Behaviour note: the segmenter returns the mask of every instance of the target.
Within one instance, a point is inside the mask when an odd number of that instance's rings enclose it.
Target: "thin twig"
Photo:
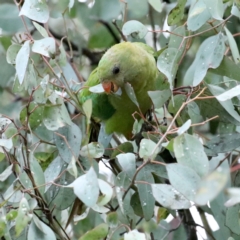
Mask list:
[[[120,34],[122,38],[126,43],[127,41],[126,36],[124,35],[118,26],[115,19],[113,19],[112,22],[113,24],[116,28]]]

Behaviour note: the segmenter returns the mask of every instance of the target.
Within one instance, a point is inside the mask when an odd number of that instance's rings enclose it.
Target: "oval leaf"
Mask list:
[[[139,156],[145,160],[147,160],[151,157],[153,160],[159,151],[159,148],[157,147],[156,149],[157,144],[151,140],[149,139],[142,139],[140,143],[139,154]]]
[[[180,135],[187,131],[191,126],[191,119],[187,120],[179,129],[178,127],[177,134]]]
[[[21,48],[21,46],[17,44],[13,44],[11,45],[10,45],[7,51],[7,53],[6,58],[8,63],[11,64],[16,64],[16,58],[17,54]]]
[[[26,41],[19,51],[16,57],[16,70],[18,78],[20,84],[22,84],[23,81],[25,76],[28,64],[30,51],[30,40]]]
[[[202,177],[208,173],[209,167],[209,162],[207,157],[204,151],[203,145],[201,143],[196,137],[188,134],[184,134],[180,136],[179,136],[174,139],[174,152],[178,162],[179,163],[189,167],[195,171],[201,177]]]
[[[169,26],[171,26],[177,24],[183,19],[184,15],[185,3],[186,5],[187,0],[178,0],[178,2],[176,6],[171,10],[168,16],[168,17],[167,21]]]
[[[226,185],[229,177],[229,171],[226,169],[221,168],[223,167],[218,167],[216,171],[213,172],[207,176],[202,180],[198,189],[195,197],[194,202],[199,205],[206,205],[208,202],[213,200],[222,190]]]
[[[105,239],[107,235],[109,230],[108,229],[108,225],[105,223],[103,223],[94,228],[88,231],[83,236],[78,239],[80,240],[96,240]]]
[[[180,193],[174,188],[170,185],[166,184],[151,184],[152,190],[153,195],[156,201],[158,202],[163,206],[167,208],[174,209],[187,209],[191,207],[190,201],[187,199]]]
[[[154,179],[151,173],[151,172],[144,168],[138,174],[136,180],[146,182],[146,184],[142,184],[144,183],[137,184],[138,191],[142,209],[143,211],[143,215],[146,221],[148,221],[153,217],[154,213],[155,200],[152,194],[152,189],[150,184],[147,184],[148,183],[154,183]]]
[[[45,23],[48,21],[49,17],[49,12],[48,7],[45,1],[45,0],[40,1],[38,0],[25,0],[20,12],[19,15],[24,15],[29,18],[38,22]]]
[[[104,93],[105,91],[102,85],[103,84],[98,84],[89,88],[89,91],[93,93]]]
[[[130,83],[125,83],[124,86],[126,92],[128,96],[134,104],[138,107],[139,107],[139,106],[134,90]]]
[[[236,85],[238,86],[234,87],[231,89],[227,91],[225,91],[221,94],[215,97],[220,101],[225,101],[231,99],[236,96],[240,95],[240,85]]]
[[[196,57],[194,61],[187,71],[184,78],[184,84],[188,85],[189,84],[193,85],[191,86],[196,86],[202,81],[206,74],[208,69],[211,68],[218,68],[223,58],[226,47],[224,42],[225,40],[224,36],[220,31],[220,33],[214,36],[212,36],[206,39],[201,45],[197,52]],[[193,82],[189,82],[189,78],[191,81]]]
[[[54,38],[48,37],[45,38],[40,40],[35,40],[33,45],[32,47],[32,51],[38,53],[47,57],[53,57],[55,55],[56,49],[55,42]]]
[[[198,0],[200,1],[193,1],[189,11],[187,22],[188,28],[189,30],[194,31],[198,30],[200,27],[204,25],[211,16],[210,12],[208,10],[206,5],[203,0]]]
[[[123,171],[126,172],[129,177],[132,178],[136,171],[136,156],[132,153],[120,153],[122,154],[118,154],[116,157],[119,163],[122,168]]]
[[[148,94],[152,101],[155,107],[155,108],[159,108],[163,107],[163,106],[170,97],[171,95],[171,90],[169,89],[164,89],[166,90],[158,91],[148,91]]]
[[[167,48],[167,49],[163,51],[160,55],[157,60],[157,66],[160,71],[167,77],[171,90],[173,87],[173,82],[175,78],[176,73],[178,68],[178,49],[174,48]]]
[[[80,155],[84,157],[95,158],[100,158],[102,157],[104,153],[104,149],[103,145],[97,142],[92,142],[87,145],[83,146],[81,150],[80,151]]]
[[[123,34],[127,36],[131,35],[131,37],[140,39],[144,38],[148,31],[145,25],[144,26],[141,22],[134,20],[132,20],[127,22],[123,25],[122,30]]]
[[[200,182],[200,178],[196,172],[190,168],[181,164],[176,163],[174,164],[168,164],[166,167],[168,174],[170,182],[174,188],[185,196],[188,200],[192,200],[195,198],[196,192],[199,186]]]
[[[137,230],[133,230],[129,232],[124,234],[124,240],[147,240],[144,233],[137,232],[139,231]]]
[[[97,175],[92,167],[91,167],[87,173],[83,175],[78,178],[72,183],[69,185],[67,186],[69,187],[73,187],[74,192],[77,197],[87,206],[89,207],[93,207],[97,202],[99,193],[99,189]]]

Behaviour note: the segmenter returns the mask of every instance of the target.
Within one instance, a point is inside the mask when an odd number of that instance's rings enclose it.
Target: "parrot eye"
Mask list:
[[[120,68],[116,66],[114,66],[114,68],[112,70],[113,74],[118,74],[120,72]]]

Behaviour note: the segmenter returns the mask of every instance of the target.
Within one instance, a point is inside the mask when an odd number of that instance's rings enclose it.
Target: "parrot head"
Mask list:
[[[99,63],[98,68],[98,76],[104,90],[108,94],[115,93],[127,82],[131,84],[131,81],[136,79],[136,78],[140,73],[142,68],[141,64],[142,60],[135,56],[142,50],[132,43],[128,42],[122,42],[124,43],[117,44],[112,47],[104,54]]]

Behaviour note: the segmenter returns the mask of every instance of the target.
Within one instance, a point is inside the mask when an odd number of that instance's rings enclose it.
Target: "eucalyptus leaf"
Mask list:
[[[48,184],[45,187],[45,193],[50,187],[52,182],[57,178],[61,171],[64,165],[63,161],[59,156],[53,160],[48,166],[44,172],[45,182]]]
[[[192,3],[189,12],[187,21],[188,29],[191,31],[195,31],[197,30],[206,23],[209,18],[210,20],[211,14],[207,8],[207,7],[204,0],[200,0],[198,1],[192,1]]]
[[[184,15],[184,11],[185,5],[187,1],[188,0],[178,0],[177,3],[177,4],[170,12],[168,16],[168,17],[167,21],[170,26],[174,25],[178,23],[183,19]]]
[[[2,181],[2,182],[6,180],[12,173],[13,171],[12,172],[13,165],[12,164],[8,166],[0,175],[0,181]]]
[[[10,150],[13,146],[13,144],[12,139],[0,139],[0,146],[6,148],[8,150]]]
[[[113,195],[113,189],[110,184],[109,184],[105,181],[101,180],[103,179],[98,179],[99,188],[101,192],[102,195],[98,200],[97,204],[100,206],[102,206],[108,203],[111,199]]]
[[[25,30],[25,27],[22,21],[19,20],[19,10],[16,4],[4,2],[1,2],[0,9],[0,27],[2,30],[2,34],[0,35],[4,35],[15,34],[16,32],[20,32]],[[31,28],[30,21],[26,21],[27,26]]]
[[[232,14],[237,17],[240,18],[240,13],[239,8],[235,5],[234,4],[232,5],[231,14]]]
[[[28,239],[33,239],[50,240],[56,240],[56,237],[52,229],[44,223],[42,221],[38,221],[40,222],[41,229],[32,221],[29,227],[28,235]]]
[[[32,47],[32,50],[33,52],[38,53],[47,57],[53,58],[55,55],[56,51],[55,42],[54,38],[50,37],[45,37],[44,39],[36,40],[35,39],[34,43]]]
[[[20,188],[16,186],[16,183],[14,183],[10,185],[4,193],[3,195],[4,199],[7,199],[9,203],[16,203],[18,204],[22,199],[22,192],[19,190]]]
[[[141,22],[134,20],[130,20],[123,25],[122,30],[123,34],[127,36],[129,36],[129,35],[134,38],[140,39],[144,38],[148,31],[145,25],[144,26]]]
[[[166,167],[171,185],[179,192],[185,196],[188,200],[192,200],[195,198],[196,192],[198,188],[201,181],[200,177],[199,176],[195,171],[188,167],[181,164],[175,163],[171,164],[168,164]],[[191,179],[190,181],[188,180]]]
[[[91,86],[89,89],[90,92],[95,93],[104,93],[105,91],[102,85],[103,84],[98,84],[94,86]]]
[[[152,189],[150,184],[154,183],[154,179],[151,173],[152,172],[147,171],[147,169],[142,169],[138,174],[136,180],[138,181],[142,181],[142,183],[138,183],[137,186],[140,200],[143,212],[143,215],[146,221],[149,221],[152,217],[154,214],[154,210],[155,200],[152,194]]]
[[[106,221],[110,228],[116,227],[118,223],[118,216],[116,212],[111,212],[107,214],[107,218]]]
[[[82,236],[78,239],[81,240],[96,240],[103,239],[107,236],[108,232],[108,225],[105,223],[103,223],[99,225],[87,232]]]
[[[92,99],[89,99],[85,101],[82,106],[85,114],[86,114],[88,124],[90,124],[91,120],[92,110]]]
[[[118,154],[116,157],[119,163],[122,168],[123,171],[127,173],[128,176],[132,179],[136,171],[136,156],[132,153],[120,153],[122,154]]]
[[[234,118],[240,123],[240,116],[236,110],[235,109],[231,100],[227,100],[223,101],[219,101],[219,102],[226,111]],[[224,93],[225,91],[224,89],[218,86],[209,84],[208,87],[212,94],[215,96],[219,95]]]
[[[35,102],[31,102],[28,106],[28,110],[26,107],[22,109],[21,113],[20,114],[20,120],[23,125],[26,125],[27,123],[26,121],[28,120],[28,124],[31,129],[31,130],[35,130],[42,122],[43,118],[43,115],[44,107],[34,103]],[[28,113],[26,112],[30,112],[31,114]]]
[[[125,82],[124,87],[126,92],[128,96],[134,104],[138,107],[139,107],[139,104],[136,97],[133,87],[130,85],[132,84],[126,83]]]
[[[101,143],[96,142],[92,142],[87,145],[83,146],[80,151],[80,155],[85,157],[92,158],[101,158],[103,156],[104,152],[104,148]]]
[[[170,185],[166,184],[152,184],[152,189],[153,195],[156,201],[160,203],[163,206],[172,209],[187,209],[191,207],[191,205],[190,201],[186,198],[174,188]]]
[[[196,102],[189,102],[187,106],[188,114],[190,117],[193,124],[201,122],[203,119],[203,118],[200,111],[199,107]]]
[[[112,21],[112,19],[115,19],[120,13],[121,15],[121,3],[117,0],[113,0],[110,2],[107,0],[103,0],[99,1],[96,1],[90,11],[87,11],[88,15],[86,17],[87,21],[89,21],[89,14],[91,19],[101,19],[105,21]]]
[[[76,124],[72,123],[73,124],[58,129],[54,136],[55,143],[60,155],[65,162],[68,164],[73,156],[76,160],[78,156],[80,151],[80,147],[82,139],[82,134],[80,129]]]
[[[105,124],[106,123],[102,122],[100,124],[100,129],[98,137],[97,141],[98,139],[98,141],[104,148],[105,149],[109,146],[110,140],[111,142],[112,136],[114,134],[107,134],[105,130]]]
[[[0,117],[0,126],[2,129],[7,127],[11,122],[12,121],[8,118],[2,117]]]
[[[160,71],[166,76],[170,85],[170,89],[174,88],[173,87],[173,82],[175,78],[178,67],[179,53],[177,48],[168,48],[167,49],[163,51],[160,55],[157,60],[157,66]]]
[[[151,4],[152,7],[158,12],[162,12],[164,5],[165,4],[161,1],[155,0],[148,0],[149,4]]]
[[[16,70],[18,78],[20,85],[22,84],[25,76],[28,64],[30,52],[30,42],[29,40],[24,43],[24,44],[18,52],[16,58]]]
[[[222,20],[223,18],[224,8],[224,4],[222,0],[213,0],[209,1],[207,0],[203,0],[203,1],[205,4],[207,8],[210,13],[212,18],[219,20]]]
[[[131,178],[130,180],[126,173],[127,172],[120,172],[117,176],[115,180],[116,194],[116,195],[118,202],[120,208],[122,213],[126,212],[125,211],[124,204],[124,202],[122,198],[124,193],[124,190],[128,188],[131,182]]]
[[[23,5],[19,14],[20,15],[24,15],[29,18],[38,22],[45,23],[48,21],[49,17],[49,12],[48,7],[45,1],[31,0],[26,0]]]
[[[33,155],[31,152],[29,159],[30,157],[30,161],[31,173],[34,180],[35,185],[37,186],[40,193],[43,194],[44,194],[45,188],[45,179],[43,171],[40,165],[37,160]]]
[[[197,190],[194,202],[199,205],[204,205],[213,200],[222,190],[226,185],[229,177],[229,173],[228,169],[222,168],[223,167],[218,167],[217,170],[214,171],[205,177],[201,182],[198,189]]]
[[[240,137],[239,133],[232,133],[228,134],[222,134],[211,138],[210,141],[209,141],[205,143],[205,152],[211,156],[211,155],[215,155],[219,153],[224,153],[232,151],[240,146],[239,140],[238,140]]]
[[[125,157],[124,153],[130,153],[134,153],[133,145],[132,142],[128,142],[130,141],[126,142],[125,142],[117,146],[119,147],[115,148],[111,155],[111,159],[115,158],[117,155],[124,154],[119,158],[122,158],[122,156],[125,160]],[[127,158],[128,160],[130,156],[131,161],[130,159],[130,165],[132,163],[133,157],[131,154],[127,155],[126,154]],[[125,162],[127,162],[128,161],[124,161],[124,163],[120,162],[119,162],[125,170],[125,164],[126,166]]]
[[[229,28],[224,27],[228,40],[228,41],[231,51],[234,61],[236,64],[239,63],[240,59],[240,56],[237,44],[233,36],[229,30],[227,29]]]
[[[131,230],[133,231],[129,231],[129,232],[124,234],[124,240],[147,240],[144,233],[142,233],[137,230]]]
[[[231,60],[227,57],[225,55],[220,65],[215,69],[209,69],[209,72],[217,74],[222,76],[226,76],[232,79],[234,79],[238,81],[240,81],[240,69],[238,65],[236,64]]]
[[[154,91],[148,91],[148,94],[152,101],[155,107],[155,108],[159,108],[163,107],[163,106],[170,97],[171,96],[171,92],[170,89],[164,89],[166,90],[158,91],[160,90]]]
[[[226,225],[231,231],[232,232],[238,235],[240,235],[240,230],[239,225],[240,227],[239,220],[239,214],[240,206],[239,204],[234,206],[233,206],[227,209],[226,216]]]
[[[149,139],[142,139],[140,143],[139,156],[145,160],[145,161],[149,159],[149,158],[153,159],[155,158],[157,154],[160,150],[156,143]]]
[[[209,162],[207,157],[204,151],[203,145],[201,143],[196,137],[188,134],[184,134],[180,136],[179,136],[174,139],[174,152],[178,162],[179,163],[189,167],[195,171],[201,177],[205,176],[208,172],[209,168]]]
[[[69,208],[76,198],[76,197],[73,193],[73,189],[68,187],[68,185],[72,183],[74,181],[74,177],[69,173],[66,171],[61,174],[61,176],[57,182],[58,184],[62,186],[63,187],[55,186],[57,185],[52,185],[45,194],[46,197],[51,204],[52,206],[56,206],[59,210],[64,210],[68,208]],[[62,170],[64,170],[67,168],[66,167],[64,164]]]
[[[180,135],[186,132],[191,126],[191,119],[190,119],[186,121],[182,126],[178,128],[177,133],[179,135]]]
[[[69,5],[68,3],[69,10],[69,12],[72,7],[73,9],[74,4],[74,0],[69,0]]]
[[[226,49],[224,41],[225,41],[224,35],[220,32],[220,33],[214,36],[212,36],[208,38],[203,42],[198,50],[197,54],[194,61],[190,67],[188,69],[185,75],[184,80],[185,84],[191,84],[192,86],[196,86],[202,81],[206,74],[208,69],[211,68],[215,68],[219,67],[224,56],[225,49]],[[193,82],[189,82],[190,79]]]
[[[59,47],[60,53],[59,58],[59,62],[60,66],[64,67],[63,68],[63,71],[65,76],[69,75],[69,72],[71,71],[68,71],[69,67],[69,62],[68,64],[67,56],[66,52],[64,48],[64,44],[61,44]]]
[[[178,49],[178,59],[180,60],[184,51],[186,47],[186,41],[184,41],[184,36],[186,36],[186,27],[184,26],[179,26],[173,30],[173,34],[171,34],[168,45],[169,48],[174,48]],[[186,0],[180,0],[183,2]]]
[[[141,4],[139,4],[139,0],[127,0],[128,12],[129,18],[127,19],[139,19],[143,18],[148,14],[149,10],[149,4],[148,0],[141,0]]]
[[[219,95],[217,96],[216,97],[217,100],[221,101],[225,101],[231,99],[236,96],[239,96],[240,94],[240,85],[238,85],[234,87],[229,90],[225,91]]]
[[[44,29],[46,28],[44,28],[36,22],[33,22],[33,24],[40,34],[45,38],[49,37],[48,36],[48,34],[46,30]]]
[[[11,64],[16,64],[16,58],[18,53],[21,48],[21,45],[15,44],[11,44],[13,45],[10,45],[7,51],[7,55],[6,58],[8,63]]]
[[[73,124],[72,123],[68,112],[64,104],[60,102],[60,104],[59,105],[55,105],[45,106],[43,113],[43,122],[47,129],[53,131],[55,131],[62,127],[63,127],[68,124],[69,125]]]
[[[231,101],[227,103],[226,105],[224,106],[229,107],[228,111],[222,105],[220,101],[219,101],[215,98],[208,99],[206,98],[207,99],[197,100],[196,102],[200,110],[201,114],[204,118],[205,119],[214,117],[218,116],[217,120],[218,119],[221,122],[228,124],[233,124],[238,126],[239,125],[239,121],[229,113],[227,112],[229,111],[235,112],[233,110],[233,105]],[[213,96],[209,93],[211,92],[206,91],[207,96]],[[221,92],[217,93],[215,94],[218,95],[221,93]],[[237,117],[236,113],[232,113],[235,114]]]
[[[72,187],[76,196],[86,205],[90,207],[94,206],[97,202],[99,193],[99,188],[98,183],[97,176],[93,168],[91,167],[86,174],[83,175],[77,178],[74,182],[69,185],[68,186],[68,187]]]
[[[32,218],[32,213],[30,213],[30,210],[29,205],[27,199],[23,197],[20,203],[19,204],[18,214],[16,218],[16,223],[15,228],[16,232],[16,236],[19,236],[20,234],[24,229],[26,227],[28,223]]]

